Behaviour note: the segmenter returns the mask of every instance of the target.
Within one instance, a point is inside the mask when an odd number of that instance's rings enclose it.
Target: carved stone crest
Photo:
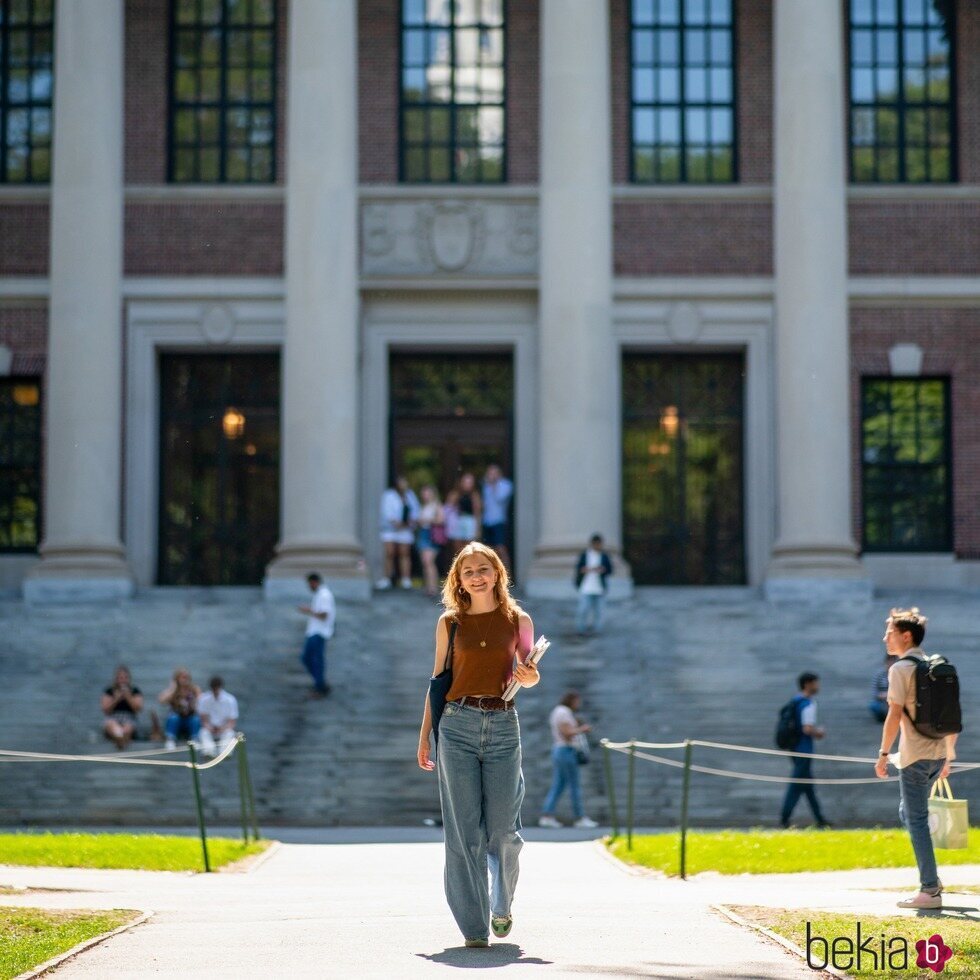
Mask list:
[[[482,249],[485,233],[484,215],[478,206],[464,202],[446,201],[427,206],[420,213],[420,244],[429,254],[433,263],[438,269],[448,272],[460,272],[477,258]]]

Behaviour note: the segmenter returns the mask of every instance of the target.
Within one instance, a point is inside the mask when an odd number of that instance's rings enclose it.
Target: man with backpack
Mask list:
[[[798,679],[799,693],[781,709],[776,738],[777,745],[785,751],[813,754],[815,740],[823,739],[826,730],[817,726],[817,708],[815,699],[819,689],[819,677],[811,672],[803,672]],[[793,811],[801,796],[806,796],[818,828],[826,828],[831,826],[823,817],[814,787],[811,783],[791,782],[787,787],[781,814],[781,826],[788,829]],[[794,780],[812,779],[812,760],[805,755],[792,756],[792,776]]]
[[[914,897],[897,902],[900,908],[937,909],[942,907],[942,892],[928,820],[928,799],[935,780],[948,777],[954,759],[957,736],[961,730],[958,681],[955,668],[941,657],[925,655],[921,649],[927,618],[915,607],[906,610],[892,608],[883,638],[888,654],[896,659],[889,670],[888,713],[884,723],[879,756],[875,769],[880,778],[887,778],[889,756],[896,734],[900,733],[898,759],[900,795],[899,817],[909,833],[919,872],[920,890]]]

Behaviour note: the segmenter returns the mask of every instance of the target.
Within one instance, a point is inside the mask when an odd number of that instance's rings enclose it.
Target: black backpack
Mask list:
[[[962,731],[958,676],[955,667],[940,655],[925,655],[923,660],[916,658],[914,675],[916,712],[914,719],[907,708],[902,708],[918,733],[926,737],[938,740]]]
[[[799,698],[795,697],[782,706],[779,713],[775,736],[775,743],[778,748],[785,751],[795,751],[802,735],[802,728],[800,721]]]

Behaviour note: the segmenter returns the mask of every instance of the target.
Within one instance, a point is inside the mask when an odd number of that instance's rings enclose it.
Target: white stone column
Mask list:
[[[356,0],[292,0],[289,10],[285,273],[286,319],[283,353],[281,540],[264,582],[267,598],[308,595],[304,576],[318,570],[339,597],[368,597],[370,588],[357,531],[357,439],[359,298],[357,256],[358,229]]]
[[[123,165],[123,0],[60,0],[55,6],[53,173],[51,186],[50,323],[45,400],[46,436],[42,558],[23,584],[28,601],[65,601],[116,598],[131,594],[133,586],[120,538],[121,454]]]
[[[843,28],[840,3],[808,0],[774,0],[775,116],[774,239],[777,397],[776,408],[778,492],[777,536],[765,585],[767,596],[777,599],[866,596],[871,593],[851,533],[850,401],[847,276],[846,149]]]
[[[540,390],[539,537],[527,584],[529,595],[570,595],[575,560],[593,532],[603,533],[610,551],[618,552],[620,535],[620,450],[617,400],[619,363],[612,333],[612,249],[609,6],[596,0],[543,0],[541,7],[541,124],[539,338]],[[617,590],[629,581],[617,567]]]

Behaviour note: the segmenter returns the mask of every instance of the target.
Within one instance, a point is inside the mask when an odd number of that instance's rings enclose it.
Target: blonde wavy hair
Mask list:
[[[466,612],[471,604],[472,599],[462,586],[460,572],[461,563],[467,558],[475,556],[485,557],[493,567],[496,577],[494,588],[494,596],[500,609],[512,623],[516,623],[522,609],[510,593],[510,581],[506,568],[495,550],[477,541],[472,541],[461,549],[454,559],[444,582],[442,594],[443,605],[449,617],[458,621],[460,616]]]

